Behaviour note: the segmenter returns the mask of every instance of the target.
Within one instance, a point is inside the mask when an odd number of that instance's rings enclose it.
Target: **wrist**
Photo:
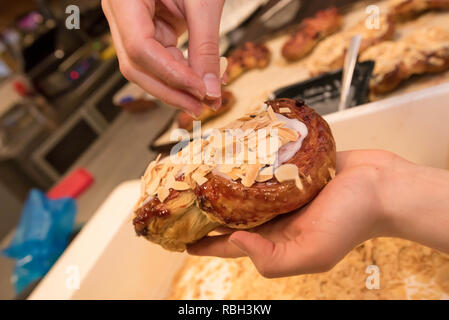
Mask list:
[[[386,236],[397,237],[421,243],[429,246],[447,251],[449,248],[449,244],[444,235],[449,229],[449,171],[414,164],[396,156],[381,171],[377,184],[379,206],[380,236]]]

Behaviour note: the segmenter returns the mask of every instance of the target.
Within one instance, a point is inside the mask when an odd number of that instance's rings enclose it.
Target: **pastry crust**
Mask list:
[[[271,54],[268,48],[265,44],[259,44],[251,42],[246,42],[243,46],[236,49],[228,56],[228,64],[227,69],[225,73],[225,79],[227,79],[227,84],[229,84],[243,74],[243,73],[253,69],[262,69],[268,66],[269,62],[270,62]]]
[[[440,10],[449,9],[449,0],[390,0],[389,7],[390,13],[393,18],[398,21],[408,20],[414,18],[420,14],[430,10]]]
[[[134,226],[137,234],[172,251],[184,251],[187,245],[200,239],[217,227],[221,225],[233,228],[246,229],[257,226],[281,214],[295,210],[310,202],[332,178],[335,173],[336,152],[334,139],[326,121],[312,109],[302,102],[289,99],[278,99],[266,103],[263,112],[249,114],[226,127],[230,128],[259,127],[266,128],[276,127],[281,131],[280,138],[288,140],[281,146],[295,146],[299,140],[301,144],[294,150],[293,155],[274,170],[274,174],[265,179],[257,180],[267,175],[261,170],[271,165],[259,165],[259,159],[255,165],[245,162],[237,167],[237,177],[231,178],[233,174],[228,171],[221,171],[223,165],[191,164],[174,164],[170,157],[159,162],[159,158],[150,164],[142,179],[141,197],[135,209]],[[291,121],[307,129],[305,134],[300,141],[301,129],[297,134],[284,127],[285,123],[277,118],[281,115],[286,122]],[[278,173],[287,167],[295,170],[295,176],[282,177]],[[279,159],[281,149],[275,149]],[[206,146],[208,141],[202,140],[202,145]],[[223,146],[215,151],[221,153]],[[252,180],[248,177],[254,173]],[[266,133],[271,136],[271,131]],[[256,171],[250,171],[255,167]]]
[[[371,60],[375,61],[375,67],[370,84],[370,89],[373,94],[384,94],[393,90],[399,86],[402,82],[414,75],[442,72],[449,69],[449,31],[438,27],[428,27],[417,32],[405,38],[395,42],[389,41],[379,44],[369,49],[361,55],[360,61]]]
[[[298,28],[288,39],[283,46],[282,50],[282,54],[285,59],[289,61],[295,61],[302,58],[312,51],[315,46],[324,38],[338,31],[342,25],[342,17],[336,8],[330,8],[328,9],[319,11],[314,17],[305,19],[303,21]]]
[[[180,112],[177,117],[178,127],[190,131],[191,131],[193,127],[193,121],[195,120],[204,122],[225,113],[229,111],[235,103],[235,97],[232,92],[228,91],[222,91],[222,105],[219,109],[215,111],[210,108],[206,106],[203,106],[203,111],[198,119],[195,119],[186,112]]]
[[[361,53],[374,45],[392,38],[395,31],[395,26],[393,21],[389,15],[381,15],[379,19],[379,23],[378,27],[368,28],[365,19],[362,20],[347,30],[342,31],[328,37],[318,44],[316,48],[312,53],[310,59],[307,63],[308,69],[312,75],[318,75],[337,70],[343,67],[345,56],[349,46],[352,37],[358,34],[362,36],[362,40],[359,51]]]

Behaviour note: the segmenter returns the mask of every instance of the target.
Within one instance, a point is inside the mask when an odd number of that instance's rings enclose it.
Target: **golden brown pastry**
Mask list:
[[[307,63],[308,69],[312,75],[316,75],[337,70],[343,67],[346,53],[352,37],[358,34],[362,36],[362,40],[359,51],[361,53],[370,47],[393,37],[395,29],[394,23],[390,17],[386,15],[381,15],[379,21],[378,28],[372,27],[368,28],[366,24],[366,19],[363,19],[349,29],[337,33],[328,37],[319,43],[316,48],[312,53],[310,59]]]
[[[195,120],[204,122],[227,112],[231,109],[235,102],[235,97],[232,92],[223,90],[222,93],[222,105],[219,109],[215,111],[210,108],[206,106],[203,106],[203,110],[199,118],[195,119],[186,112],[180,112],[178,115],[177,120],[179,128],[181,128],[190,131],[193,127],[193,122]]]
[[[229,84],[236,79],[245,72],[254,69],[262,69],[266,67],[270,62],[271,54],[268,48],[265,44],[258,44],[251,42],[246,42],[243,46],[236,49],[228,56],[228,64],[227,69],[225,73],[225,79],[227,79],[227,84]]]
[[[330,8],[328,9],[319,11],[314,17],[305,19],[303,21],[295,32],[288,39],[283,46],[282,51],[282,56],[289,61],[295,61],[301,59],[310,52],[324,38],[338,31],[342,25],[342,17],[336,8]]]
[[[390,0],[389,7],[390,13],[395,20],[405,20],[413,18],[422,13],[431,10],[438,10],[449,9],[449,0]]]
[[[135,217],[133,221],[137,234],[172,251],[183,251],[188,243],[192,243],[203,237],[218,226],[245,229],[257,226],[279,215],[300,208],[312,200],[334,175],[336,157],[335,144],[329,126],[322,117],[302,102],[289,99],[279,99],[265,103],[261,109],[243,117],[202,139],[191,143],[184,149],[162,160],[158,159],[150,164],[142,178],[141,196],[135,210]],[[233,128],[234,139],[224,141],[225,133]],[[259,152],[266,149],[267,153]]]
[[[375,61],[375,66],[370,84],[371,92],[375,94],[383,94],[393,90],[398,87],[400,83],[414,75],[441,72],[449,69],[449,31],[438,27],[427,27],[405,38],[395,42],[389,41],[381,43],[369,49],[360,56],[360,61],[371,60]]]

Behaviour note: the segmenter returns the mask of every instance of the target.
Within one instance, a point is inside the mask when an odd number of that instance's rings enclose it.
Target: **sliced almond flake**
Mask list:
[[[146,182],[143,176],[141,179],[140,190],[141,197],[142,196],[146,195],[145,194],[146,184]]]
[[[192,174],[192,179],[200,186],[204,184],[204,183],[208,181],[209,180],[200,174],[201,173],[196,172]]]
[[[264,120],[259,121],[255,127],[251,129],[258,130],[262,128],[264,128],[268,126],[272,123],[272,121],[268,119],[264,119]]]
[[[227,69],[228,65],[228,59],[225,57],[220,57],[220,78],[222,78]]]
[[[300,178],[298,177],[300,176],[296,176],[295,180],[295,184],[297,188],[301,191],[303,191],[304,190],[302,182]]]
[[[258,121],[256,121],[253,119],[245,122],[244,123],[240,128],[240,129],[245,130],[251,129],[256,130],[255,128],[257,127],[258,123]]]
[[[212,171],[213,167],[205,164],[202,165],[197,169],[207,174],[208,173],[211,171]]]
[[[251,187],[254,183],[259,173],[259,172],[261,165],[259,164],[250,164],[246,166],[245,175],[242,179],[241,183],[246,187]]]
[[[283,107],[279,109],[279,112],[282,113],[291,113],[291,109],[286,107]]]
[[[169,189],[165,187],[160,187],[157,192],[157,196],[160,202],[162,203],[166,200],[170,193]]]
[[[189,175],[196,170],[197,170],[197,168],[201,165],[199,164],[189,164],[186,169],[184,174],[186,175],[184,176],[188,176]]]
[[[194,174],[190,173],[192,174],[185,175],[184,180],[183,182],[189,185],[192,190],[196,187],[196,182],[192,179],[192,175]]]
[[[277,127],[281,127],[285,125],[285,122],[283,121],[275,121],[271,123],[271,125],[273,128]]]
[[[272,173],[271,175],[261,175],[260,172],[257,178],[256,177],[256,182],[265,182],[272,179],[273,177]]]
[[[331,179],[334,179],[336,175],[336,172],[334,168],[329,167],[328,169]]]
[[[148,196],[142,203],[140,206],[141,207],[145,206],[145,205],[151,201],[154,197],[155,196]]]
[[[287,128],[278,128],[278,133],[280,137],[290,142],[297,141],[299,137],[297,133],[291,129]]]
[[[184,191],[190,189],[190,185],[188,183],[179,181],[175,181],[172,185],[172,188],[175,190],[180,191]]]
[[[269,116],[271,120],[272,121],[276,121],[278,120],[274,112],[272,107],[270,105],[267,110]]]
[[[265,167],[260,170],[259,174],[265,176],[269,175],[273,176],[273,167],[271,166],[267,166],[269,167]]]
[[[223,173],[228,173],[232,172],[232,171],[234,167],[234,165],[230,164],[223,164],[219,166],[218,170]]]
[[[151,195],[155,195],[158,188],[160,184],[161,178],[158,174],[157,176],[156,176],[152,179],[146,189],[147,194]]]
[[[185,166],[184,164],[178,164],[173,167],[172,171],[171,171],[174,177],[177,177],[182,170]]]
[[[226,173],[227,176],[231,179],[235,181],[236,180],[240,179],[242,177],[242,173],[240,168],[233,168],[233,169],[230,173]]]
[[[172,165],[170,163],[166,162],[162,164],[162,165],[157,173],[161,179],[165,178],[165,177],[168,172],[172,167]]]
[[[275,172],[275,176],[277,180],[281,183],[287,181],[295,180],[298,175],[298,169],[296,165],[292,164],[284,164],[277,168]]]
[[[176,181],[175,177],[173,173],[174,172],[168,172],[166,177],[165,180],[165,187],[170,188],[168,189],[172,188],[173,185]]]

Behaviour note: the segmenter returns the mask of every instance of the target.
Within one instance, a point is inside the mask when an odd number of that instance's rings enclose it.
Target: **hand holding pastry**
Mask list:
[[[330,269],[355,247],[366,240],[381,236],[405,238],[449,253],[449,171],[416,165],[386,151],[348,151],[337,153],[337,175],[309,205],[293,213],[279,217],[259,227],[246,231],[221,230],[226,234],[207,237],[188,247],[188,252],[195,255],[217,256],[228,258],[249,256],[260,273],[266,277],[281,277],[302,274],[323,272]]]

